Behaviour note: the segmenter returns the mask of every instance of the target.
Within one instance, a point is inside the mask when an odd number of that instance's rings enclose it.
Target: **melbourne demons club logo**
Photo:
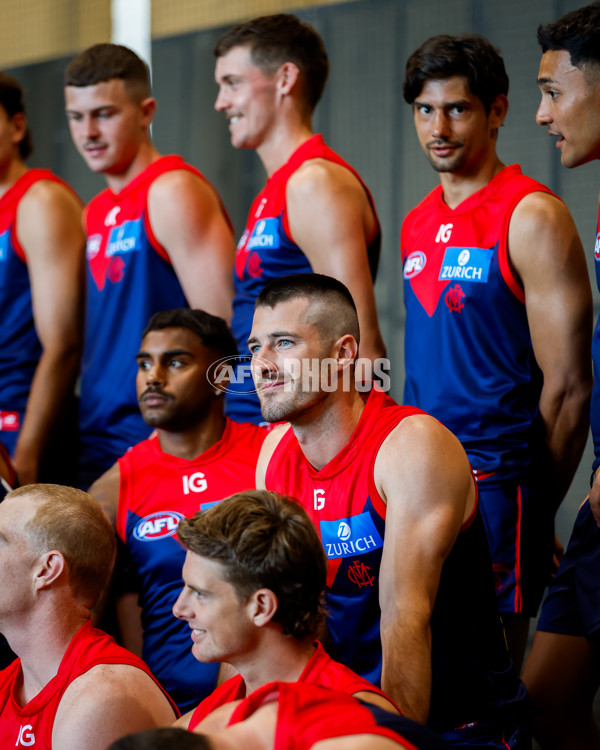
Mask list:
[[[369,586],[373,587],[375,579],[375,576],[371,576],[370,573],[371,568],[358,560],[357,560],[348,568],[348,578],[360,588]]]
[[[464,307],[463,301],[465,294],[459,284],[455,284],[455,286],[449,289],[444,297],[444,300],[451,313],[457,312],[460,313]]]

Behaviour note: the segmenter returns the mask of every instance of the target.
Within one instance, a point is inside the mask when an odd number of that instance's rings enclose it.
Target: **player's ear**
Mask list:
[[[350,334],[345,334],[336,341],[334,345],[334,352],[333,356],[337,359],[339,365],[346,366],[353,364],[358,356],[358,344],[355,338]]]
[[[27,130],[27,121],[25,113],[21,112],[17,112],[10,118],[10,122],[13,132],[12,141],[14,145],[18,144],[25,138]]]
[[[40,556],[35,572],[34,586],[37,591],[45,589],[58,580],[66,567],[65,559],[59,551],[55,550],[51,550]]]
[[[300,70],[297,65],[291,62],[286,62],[281,65],[276,74],[277,78],[277,90],[279,94],[284,95],[289,94],[297,83],[300,75]]]
[[[142,114],[142,121],[145,127],[149,128],[157,109],[157,101],[152,97],[147,97],[140,102],[140,107]]]
[[[250,616],[254,623],[258,627],[263,627],[269,623],[273,618],[278,608],[278,600],[273,591],[267,588],[261,588],[252,594],[249,603],[249,610]]]
[[[502,125],[508,112],[509,104],[507,97],[503,94],[498,94],[491,104],[490,106],[489,119],[489,127],[491,131],[497,131]]]

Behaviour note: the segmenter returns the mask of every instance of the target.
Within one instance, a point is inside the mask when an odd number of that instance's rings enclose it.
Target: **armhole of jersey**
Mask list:
[[[290,428],[283,435],[272,453],[265,471],[265,484],[268,488],[269,484],[269,479],[272,473],[271,467],[275,459],[283,449],[285,443],[289,442],[289,435],[294,433],[290,426]]]
[[[128,481],[128,472],[124,466],[124,461],[118,460],[120,479],[119,484],[119,495],[117,508],[116,525],[116,530],[117,534],[121,539],[125,545],[127,544],[126,533],[127,509],[125,499],[127,497]]]
[[[498,249],[498,259],[500,271],[507,286],[513,294],[521,303],[525,304],[525,292],[523,287],[514,274],[511,268],[508,253],[508,237],[510,221],[517,206],[523,199],[534,192],[539,192],[551,194],[551,191],[542,189],[544,187],[540,185],[540,189],[536,190],[529,189],[521,194],[518,195],[507,217]]]
[[[172,265],[170,257],[166,249],[158,241],[153,231],[150,223],[148,201],[148,194],[146,194],[146,199],[143,217],[143,222],[147,237],[151,246],[158,255],[170,265]]]
[[[369,496],[375,509],[384,520],[386,517],[387,505],[383,500],[376,487],[374,479],[374,471],[376,460],[383,443],[400,423],[405,418],[412,415],[408,415],[400,418],[391,428],[386,434],[382,435],[373,453],[369,466],[368,484]]]
[[[11,228],[11,243],[17,256],[23,263],[27,264],[27,258],[24,249],[18,239],[17,232],[17,223],[15,218],[15,222]]]
[[[471,469],[471,475],[475,490],[475,500],[473,508],[470,514],[466,520],[462,524],[459,533],[464,531],[471,526],[474,521],[478,511],[479,503],[479,499],[478,486],[477,481],[475,475]]]

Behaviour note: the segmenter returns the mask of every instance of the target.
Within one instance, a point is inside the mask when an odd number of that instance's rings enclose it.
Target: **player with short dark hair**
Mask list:
[[[412,406],[399,406],[377,387],[363,395],[354,382],[354,365],[359,347],[353,333],[358,324],[353,304],[339,289],[339,281],[322,278],[317,289],[310,274],[272,281],[258,297],[249,347],[253,357],[254,375],[264,417],[273,422],[287,420],[292,424],[275,427],[265,440],[257,470],[257,486],[297,497],[317,528],[328,559],[326,602],[332,655],[385,690],[407,716],[426,723],[453,743],[469,742],[490,747],[520,747],[526,738],[522,725],[524,690],[514,675],[500,624],[484,527],[478,511],[475,485],[466,456],[457,439],[439,422]],[[286,301],[270,304],[284,287]],[[332,326],[331,321],[347,321],[349,325]]]
[[[600,485],[598,471],[600,463],[600,394],[599,390],[600,330],[597,322],[592,341],[592,356],[594,367],[594,389],[592,394],[591,423],[595,453],[590,494],[580,508],[566,552],[544,602],[532,648],[522,676],[531,695],[534,736],[542,748],[596,747],[600,745],[600,730],[594,717],[593,703],[600,684],[600,600],[598,584],[598,571],[600,564]],[[600,158],[600,3],[595,2],[565,15],[557,21],[538,27],[538,38],[542,51],[538,80],[541,96],[536,120],[555,139],[564,166],[571,168]],[[596,274],[598,279],[600,235],[596,237]]]
[[[93,200],[86,209],[87,253],[87,310],[81,386],[80,430],[81,434],[80,484],[87,487],[133,444],[148,436],[148,429],[139,414],[129,367],[145,325],[151,315],[159,310],[192,305],[229,320],[231,313],[231,276],[234,252],[232,227],[218,195],[202,174],[175,155],[161,156],[150,139],[150,126],[158,104],[150,93],[148,67],[134,52],[117,44],[96,44],[72,60],[65,73],[66,108],[72,139],[91,171],[105,174],[108,188]]]
[[[33,745],[46,748],[104,750],[107,744],[125,733],[163,725],[173,721],[176,714],[174,707],[142,661],[116,643],[106,634],[92,627],[90,613],[110,578],[115,556],[115,539],[110,523],[96,502],[84,492],[68,487],[40,484],[23,487],[8,494],[0,505],[0,562],[3,584],[0,600],[0,629],[19,658],[0,673],[0,744],[4,747]]]
[[[176,616],[186,621],[192,630],[193,655],[202,662],[222,661],[236,669],[238,674],[221,685],[192,712],[177,723],[192,730],[207,716],[224,704],[244,697],[263,685],[278,680],[308,682],[357,696],[391,711],[397,710],[380,690],[343,665],[332,660],[315,639],[323,629],[327,561],[318,536],[309,517],[295,500],[263,490],[236,493],[218,505],[180,522],[177,535],[187,551],[183,572],[184,587],[173,609]]]
[[[185,553],[175,536],[179,521],[202,508],[209,507],[234,491],[254,487],[256,462],[266,431],[254,425],[231,422],[223,417],[223,393],[227,385],[227,358],[235,357],[235,342],[225,321],[202,310],[178,309],[155,313],[146,326],[138,353],[137,391],[140,410],[145,424],[156,429],[156,435],[132,447],[90,489],[90,493],[101,502],[128,551],[132,566],[138,578],[141,616],[131,593],[120,597],[119,607],[126,645],[139,652],[168,692],[182,710],[190,710],[215,687],[218,665],[200,664],[190,653],[188,627],[173,616],[172,609],[181,588],[181,571]]]
[[[362,356],[372,360],[386,356],[379,328],[373,286],[380,253],[380,228],[372,197],[357,172],[326,145],[321,136],[313,133],[312,114],[324,87],[328,70],[327,56],[321,38],[311,26],[288,14],[277,14],[248,20],[224,33],[215,46],[216,64],[215,77],[220,90],[214,107],[227,117],[233,147],[255,149],[266,170],[268,181],[251,206],[246,227],[238,246],[234,274],[235,297],[232,326],[240,355],[246,355],[246,341],[250,331],[255,300],[262,287],[271,279],[298,272],[326,273],[339,279],[347,285],[355,298],[363,331]],[[254,394],[248,395],[248,383],[239,377],[241,385],[228,398],[228,414],[237,419],[261,420],[259,404]]]
[[[47,169],[28,169],[26,162],[34,148],[27,122],[23,89],[17,80],[5,73],[0,73],[0,124],[2,156],[0,160],[0,307],[2,311],[0,343],[0,438],[12,456],[22,484],[37,482],[40,477],[63,481],[73,476],[74,467],[66,464],[64,455],[52,455],[53,443],[67,444],[69,415],[73,411],[74,389],[80,359],[82,340],[81,322],[83,302],[83,256],[84,238],[81,226],[82,203],[69,186]]]
[[[407,215],[402,226],[401,247],[407,317],[405,345],[406,378],[404,400],[440,419],[461,441],[477,477],[480,505],[491,549],[498,599],[511,655],[520,671],[531,616],[535,615],[552,570],[555,513],[570,484],[585,445],[591,377],[589,359],[591,324],[591,294],[583,250],[573,221],[565,204],[543,185],[523,175],[518,165],[504,165],[497,152],[498,135],[508,111],[508,80],[501,54],[482,36],[469,34],[457,36],[439,35],[426,40],[408,59],[404,87],[405,100],[411,105],[418,139],[441,184]]]

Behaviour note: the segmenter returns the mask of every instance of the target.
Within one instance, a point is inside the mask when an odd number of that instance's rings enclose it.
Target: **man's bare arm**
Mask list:
[[[589,422],[588,414],[592,380],[591,371],[592,298],[584,252],[572,218],[566,206],[555,197],[544,193],[534,193],[525,197],[514,211],[509,230],[509,257],[523,285],[527,313],[535,357],[543,375],[543,386],[539,403],[539,411],[543,424],[549,461],[542,464],[547,473],[546,487],[550,512],[557,509],[567,490],[578,465],[586,442]]]
[[[162,691],[146,673],[134,666],[126,665],[103,664],[94,667],[74,681],[67,689],[59,705],[54,724],[51,746],[65,750],[104,750],[113,741],[126,734],[146,729],[171,725],[176,718],[176,714]]]
[[[98,501],[115,528],[116,525],[120,486],[120,471],[118,461],[113,466],[97,479],[90,487],[88,493]]]
[[[476,492],[467,457],[457,439],[437,421],[426,415],[408,417],[387,437],[376,459],[374,474],[377,488],[387,505],[385,538],[380,574],[381,635],[383,654],[382,688],[408,717],[424,723],[428,718],[431,690],[431,639],[430,622],[443,565],[454,544],[462,524],[471,514],[476,502]]]
[[[348,287],[354,299],[358,312],[361,335],[360,356],[374,360],[387,355],[379,328],[373,284],[369,268],[367,252],[367,240],[375,231],[375,218],[366,194],[356,177],[344,167],[316,158],[302,166],[289,180],[286,195],[287,216],[292,237],[308,258],[314,271],[337,278]]]
[[[230,321],[233,292],[232,274],[235,251],[233,233],[223,213],[216,193],[210,185],[192,173],[182,170],[176,170],[164,174],[156,179],[149,190],[148,201],[150,223],[157,240],[167,251],[190,306],[201,309]]]
[[[52,429],[64,415],[62,411],[72,394],[79,367],[83,335],[84,237],[81,222],[82,204],[70,191],[60,184],[44,180],[33,184],[19,205],[17,217],[18,238],[25,251],[32,290],[33,313],[36,330],[42,346],[42,353],[33,378],[23,423],[15,450],[14,461],[21,485],[36,482],[43,453],[48,443]]]

